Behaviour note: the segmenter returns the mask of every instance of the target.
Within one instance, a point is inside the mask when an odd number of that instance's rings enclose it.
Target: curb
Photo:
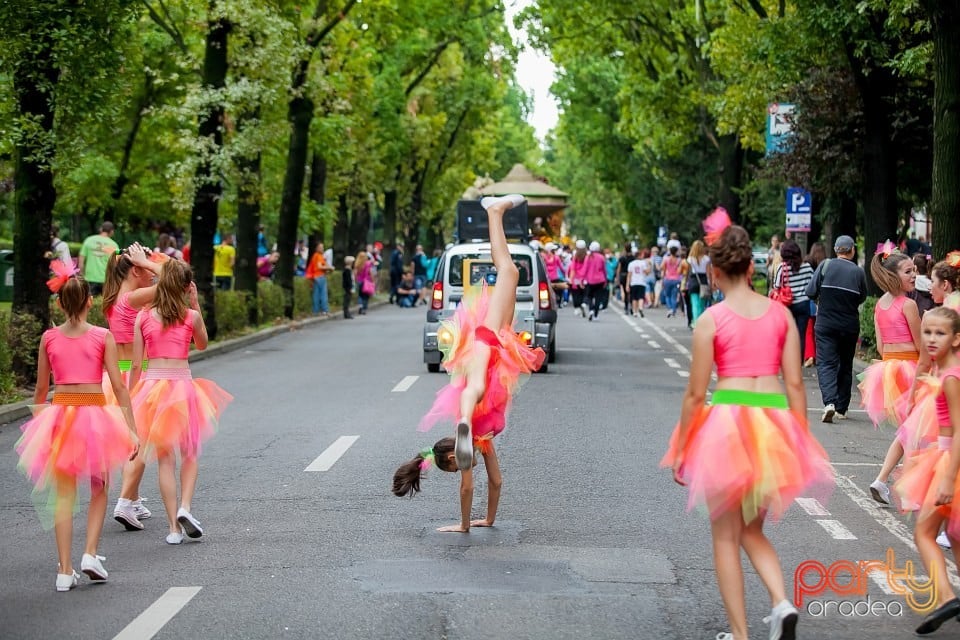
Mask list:
[[[335,315],[331,313],[328,317],[311,317],[299,320],[287,321],[280,325],[272,327],[210,345],[203,351],[193,351],[188,358],[190,363],[197,362],[234,351],[268,339],[280,334],[301,329],[316,324],[330,321],[343,320],[342,311]],[[0,406],[0,425],[5,425],[31,415],[32,400],[27,400]],[[372,301],[367,308],[374,308],[389,304],[387,300]]]

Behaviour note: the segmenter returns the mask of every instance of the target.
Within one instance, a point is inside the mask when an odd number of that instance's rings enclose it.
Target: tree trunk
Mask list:
[[[370,227],[371,218],[370,203],[366,201],[353,211],[350,222],[348,240],[348,244],[345,249],[348,255],[353,250],[365,247],[368,241],[368,231]],[[341,253],[335,254],[341,256],[347,254]]]
[[[351,246],[350,229],[350,211],[348,205],[348,199],[346,194],[341,194],[338,198],[338,203],[337,216],[333,228],[333,245],[334,255],[350,255]]]
[[[308,188],[308,196],[312,202],[322,206],[325,202],[325,188],[327,177],[328,166],[327,161],[324,155],[314,150],[311,162],[310,177]],[[314,229],[310,235],[311,246],[315,246],[319,242],[325,242],[325,230],[326,224],[324,223],[318,229]]]
[[[926,0],[924,4],[931,19],[934,48],[934,127],[932,189],[929,213],[933,223],[931,242],[936,258],[942,259],[948,251],[960,248],[960,153],[960,2],[956,0]]]
[[[60,74],[54,58],[49,34],[43,33],[37,37],[29,58],[13,66],[13,83],[19,112],[40,128],[44,134],[20,137],[14,149],[15,212],[14,233],[14,275],[11,325],[18,325],[23,317],[22,343],[14,345],[12,367],[19,384],[25,384],[36,376],[33,354],[37,353],[40,337],[50,322],[49,305],[50,293],[45,284],[49,276],[50,231],[56,195],[53,172],[49,168],[50,153],[42,147],[45,135],[53,135],[56,89]],[[37,319],[37,324],[28,323],[30,317]]]
[[[397,236],[397,192],[395,188],[388,191],[384,192],[384,207],[383,211],[384,231],[384,255],[389,256],[396,244]]]
[[[875,69],[864,83],[867,89],[863,96],[865,126],[864,132],[862,196],[863,212],[863,230],[865,257],[867,263],[872,256],[875,247],[888,239],[895,240],[898,224],[897,199],[897,177],[896,156],[892,147],[890,126],[891,116],[885,98],[895,91],[895,79],[888,74]],[[877,294],[879,290],[870,275],[870,271],[866,268],[868,287],[873,294]]]
[[[278,248],[280,259],[277,266],[279,275],[278,281],[285,294],[284,312],[286,317],[292,319],[294,314],[293,299],[294,251],[298,232],[301,203],[308,149],[309,130],[313,115],[313,103],[309,98],[298,96],[291,100],[288,110],[288,119],[291,125],[291,131],[280,211],[278,231]]]
[[[239,159],[240,181],[238,185],[237,224],[237,259],[235,268],[236,290],[247,292],[248,316],[248,323],[255,326],[258,321],[257,289],[259,276],[257,268],[258,250],[257,241],[260,222],[261,206],[261,153]],[[260,119],[260,109],[258,108],[238,119],[238,132]]]
[[[111,188],[111,199],[104,210],[104,220],[114,222],[116,207],[129,180],[127,173],[132,155],[132,150],[142,124],[145,110],[152,105],[155,93],[151,74],[146,74],[144,84],[144,94],[135,106],[132,125],[124,144],[118,174]]]
[[[719,176],[718,203],[725,208],[734,222],[739,224],[740,218],[740,201],[739,190],[741,186],[744,160],[744,151],[739,142],[738,136],[734,134],[719,136],[719,157],[720,169]]]
[[[218,205],[222,195],[222,183],[219,175],[215,174],[212,162],[208,154],[197,168],[196,177],[198,189],[195,195],[191,218],[191,262],[198,291],[203,301],[203,312],[208,334],[211,340],[216,338],[218,330],[215,308],[215,297],[213,283],[213,240],[218,226]],[[228,68],[227,47],[229,25],[223,18],[213,18],[217,13],[215,0],[211,0],[208,6],[208,30],[206,36],[203,72],[203,86],[208,89],[218,90],[224,87]],[[216,153],[222,147],[223,141],[224,108],[221,102],[210,106],[199,118],[199,136],[212,142],[210,153]]]

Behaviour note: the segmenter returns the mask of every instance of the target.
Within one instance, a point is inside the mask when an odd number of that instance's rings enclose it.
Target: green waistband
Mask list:
[[[714,391],[710,404],[715,405],[737,405],[761,408],[789,409],[789,405],[786,397],[783,393],[766,393],[737,390],[728,390],[723,389]]]
[[[126,359],[118,359],[118,367],[121,372],[129,372],[132,368],[132,360]],[[141,371],[147,371],[147,362],[145,359],[142,363]]]

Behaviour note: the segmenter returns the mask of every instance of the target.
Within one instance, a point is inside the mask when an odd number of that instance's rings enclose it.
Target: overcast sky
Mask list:
[[[557,105],[550,91],[550,87],[554,79],[555,68],[549,58],[525,45],[526,33],[516,31],[513,25],[513,18],[520,11],[533,3],[533,0],[505,0],[507,23],[514,40],[524,47],[519,57],[517,69],[517,80],[520,85],[533,99],[533,111],[528,120],[535,128],[538,136],[542,142],[548,131],[556,125],[558,117]]]

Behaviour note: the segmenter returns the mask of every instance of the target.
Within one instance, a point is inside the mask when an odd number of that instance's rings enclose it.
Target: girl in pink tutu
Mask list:
[[[894,486],[904,508],[916,512],[915,542],[928,575],[935,581],[938,607],[928,615],[916,630],[916,634],[925,635],[936,630],[947,620],[960,614],[960,601],[955,596],[949,582],[943,553],[935,540],[944,521],[956,561],[960,564],[960,512],[952,509],[953,497],[959,494],[958,477],[960,470],[960,354],[960,315],[952,309],[941,307],[927,311],[922,321],[922,336],[924,351],[936,365],[940,381],[940,390],[934,401],[939,434],[937,446],[916,451],[907,460],[903,474]]]
[[[710,515],[716,575],[732,632],[718,634],[718,640],[748,640],[740,549],[744,550],[770,594],[772,613],[763,620],[771,625],[770,638],[793,640],[799,612],[787,599],[778,555],[762,530],[767,515],[778,519],[793,501],[814,484],[830,485],[834,477],[825,452],[808,430],[798,331],[790,310],[750,290],[753,262],[751,241],[744,228],[728,225],[708,248],[714,283],[724,295],[724,301],[707,309],[696,324],[689,381],[680,417],[660,466],[672,468],[675,482],[689,488],[688,508],[704,506]],[[706,397],[714,365],[718,379],[709,406]]]
[[[460,523],[437,529],[442,532],[469,532],[471,526],[488,528],[494,524],[503,480],[492,439],[504,429],[509,404],[522,376],[538,369],[546,357],[542,349],[531,349],[513,332],[514,312],[519,272],[510,254],[503,228],[503,215],[511,208],[524,203],[524,196],[512,195],[499,198],[484,198],[481,203],[488,213],[491,253],[496,271],[496,281],[491,293],[485,282],[479,291],[469,292],[451,320],[443,324],[444,329],[451,332],[453,339],[445,349],[444,366],[453,376],[452,381],[439,392],[432,408],[421,422],[420,430],[425,431],[444,418],[456,420],[455,438],[443,438],[398,468],[393,481],[393,493],[399,497],[418,492],[423,471],[433,463],[442,471],[461,472],[460,493]],[[489,479],[487,518],[470,521],[474,486],[472,474],[476,450],[482,454]]]
[[[145,425],[144,454],[157,457],[161,497],[168,517],[169,531],[165,542],[179,545],[183,540],[183,531],[192,539],[203,535],[201,524],[192,516],[192,502],[198,474],[198,460],[203,442],[213,435],[220,416],[232,397],[210,380],[192,378],[188,360],[191,342],[201,351],[207,346],[207,331],[200,311],[191,269],[185,262],[170,259],[162,265],[154,303],[137,315],[134,327],[133,359],[130,377],[134,414],[139,424]],[[176,453],[179,449],[181,459],[180,480],[180,506],[177,508]],[[148,368],[141,377],[143,357],[149,358]],[[185,304],[189,296],[190,308]]]
[[[108,261],[103,293],[102,306],[111,332],[117,344],[118,362],[124,385],[128,385],[133,353],[134,324],[139,310],[152,304],[156,295],[155,281],[161,269],[160,261],[149,260],[143,247],[135,243],[123,251],[115,253]],[[138,457],[124,465],[120,495],[112,517],[130,531],[143,530],[142,520],[151,517],[151,513],[142,503],[139,493],[139,487],[145,467],[142,457]],[[104,392],[109,403],[115,403],[105,374],[104,379]],[[145,429],[150,426],[141,424],[141,438],[145,439]]]
[[[874,362],[860,376],[862,403],[875,426],[883,422],[900,424],[897,403],[905,393],[912,393],[917,374],[929,372],[929,360],[920,356],[920,316],[918,306],[906,294],[914,290],[916,275],[915,265],[908,256],[896,252],[889,242],[879,248],[871,263],[871,274],[878,286],[886,292],[876,303],[874,317],[877,348],[882,360]],[[869,488],[873,498],[883,504],[890,504],[890,491],[887,483],[890,474],[904,453],[904,442],[899,436],[891,443],[878,475]],[[918,372],[918,360],[921,364]]]
[[[79,576],[73,569],[71,557],[72,523],[78,482],[89,483],[91,495],[88,510],[86,542],[80,570],[95,581],[105,581],[108,576],[97,551],[107,504],[106,488],[110,472],[137,454],[138,441],[128,393],[122,382],[117,363],[117,348],[109,330],[87,324],[87,315],[92,305],[89,284],[75,275],[75,270],[56,260],[51,266],[57,275],[47,283],[58,294],[57,303],[67,316],[65,323],[43,333],[38,356],[38,375],[34,398],[36,416],[21,427],[23,433],[16,445],[20,468],[34,484],[38,505],[52,511],[59,563],[55,589],[62,592],[77,586]],[[105,368],[120,406],[107,405],[100,379]],[[45,405],[52,374],[55,388],[52,404]]]

